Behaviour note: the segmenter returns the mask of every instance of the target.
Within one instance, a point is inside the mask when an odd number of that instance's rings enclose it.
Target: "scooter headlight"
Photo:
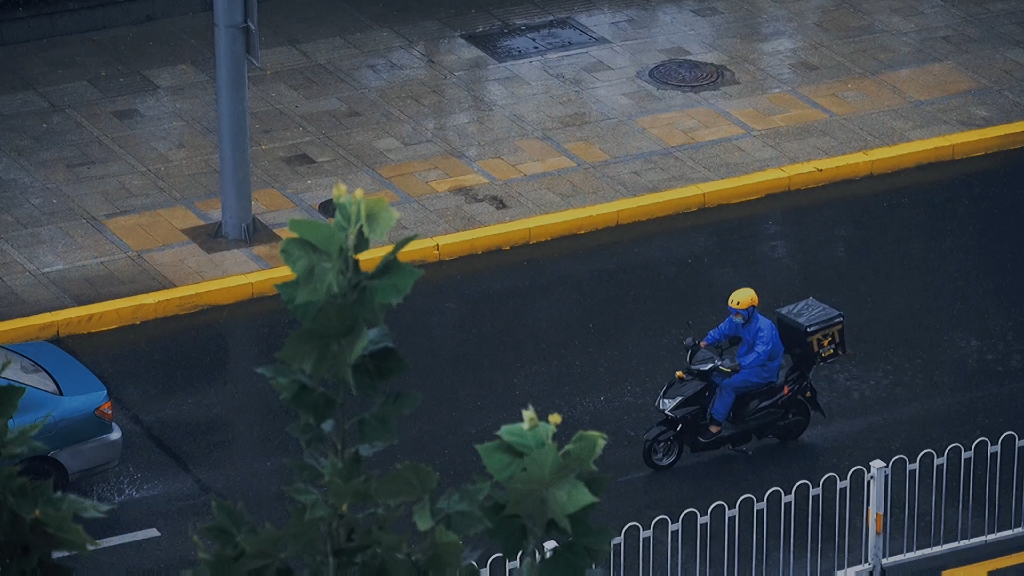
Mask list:
[[[681,396],[673,398],[661,398],[659,405],[659,409],[664,412],[672,409],[682,398]]]

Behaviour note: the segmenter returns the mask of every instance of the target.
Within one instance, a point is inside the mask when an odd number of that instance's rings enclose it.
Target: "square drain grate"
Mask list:
[[[606,39],[573,20],[566,18],[525,25],[504,27],[480,32],[462,35],[462,38],[495,60],[500,63],[534,57],[549,53],[579,49],[609,43]]]

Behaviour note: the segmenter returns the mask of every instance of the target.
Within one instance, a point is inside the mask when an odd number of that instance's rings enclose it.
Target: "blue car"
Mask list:
[[[17,428],[39,422],[44,423],[33,438],[44,447],[20,462],[24,474],[35,478],[52,479],[56,488],[62,490],[73,480],[115,467],[121,458],[122,434],[113,417],[113,407],[106,388],[92,372],[62,349],[48,342],[31,342],[0,346],[0,366],[9,361],[9,365],[0,375],[0,384],[21,386],[26,390],[13,417],[13,427]]]

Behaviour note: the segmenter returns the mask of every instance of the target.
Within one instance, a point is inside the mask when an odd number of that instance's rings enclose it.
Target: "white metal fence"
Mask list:
[[[829,473],[816,484],[801,480],[789,492],[774,487],[761,498],[745,494],[733,507],[718,501],[705,512],[690,508],[676,518],[660,515],[647,526],[629,522],[612,541],[609,563],[601,572],[615,576],[638,575],[745,574],[850,574],[891,565],[958,548],[1024,534],[1024,441],[1014,432],[1006,432],[995,442],[981,437],[968,448],[955,443],[940,454],[927,449],[912,460],[904,456],[852,468],[844,477]],[[485,576],[505,576],[520,563],[495,555],[481,568]]]

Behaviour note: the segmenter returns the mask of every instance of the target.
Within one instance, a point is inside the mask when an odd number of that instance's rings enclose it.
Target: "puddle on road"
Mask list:
[[[74,486],[74,491],[83,496],[107,504],[115,504],[127,501],[158,495],[176,487],[165,482],[160,482],[147,479],[128,465],[86,480]]]

